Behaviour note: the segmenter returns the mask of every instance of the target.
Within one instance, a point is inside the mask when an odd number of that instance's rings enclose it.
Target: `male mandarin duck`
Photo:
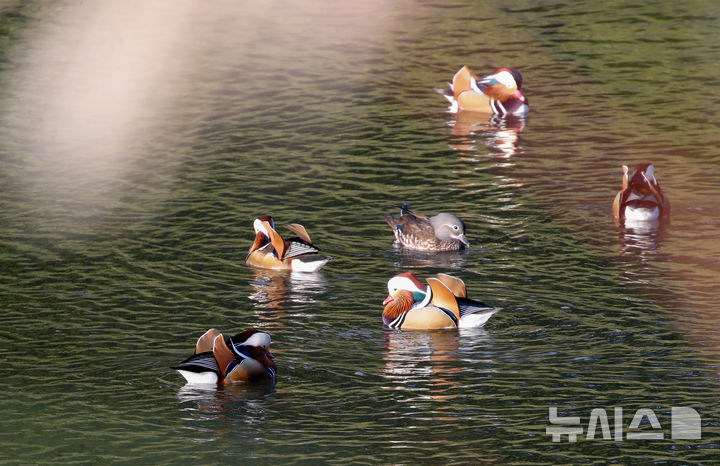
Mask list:
[[[668,216],[670,211],[670,202],[663,192],[654,175],[654,166],[649,163],[641,163],[636,166],[632,177],[628,177],[629,168],[623,164],[623,176],[622,189],[616,196],[613,203],[613,214],[616,221],[620,222],[629,221],[633,222],[652,221],[662,219]]]
[[[463,66],[454,76],[449,90],[439,90],[451,103],[450,112],[455,113],[459,111],[471,111],[502,115],[525,115],[529,112],[528,100],[521,91],[522,83],[522,75],[516,70],[509,68],[499,68],[491,74],[478,78],[467,66]]]
[[[250,382],[266,380],[274,382],[277,370],[273,355],[269,352],[270,335],[255,329],[250,329],[227,339],[215,329],[210,329],[200,337],[196,343],[195,354],[174,367],[189,383],[220,384],[235,382]]]
[[[408,210],[408,204],[403,204],[400,217],[396,218],[391,215],[386,215],[385,219],[392,229],[398,242],[406,248],[414,250],[433,251],[456,251],[470,245],[465,235],[465,223],[454,215],[447,213],[440,213],[432,217],[417,214]]]
[[[435,329],[481,327],[498,309],[487,305],[481,302],[468,299],[464,281],[446,274],[438,274],[437,277],[427,278],[427,286],[419,281],[413,273],[407,272],[395,276],[388,281],[388,295],[383,303],[385,306],[382,314],[384,326],[393,329],[424,330]]]
[[[318,254],[319,249],[314,246],[309,235],[303,226],[298,224],[291,224],[286,227],[298,236],[287,240],[283,239],[275,229],[274,220],[269,216],[258,217],[254,222],[255,240],[248,253],[246,264],[267,269],[300,271],[301,272],[316,272],[332,259],[330,257]]]

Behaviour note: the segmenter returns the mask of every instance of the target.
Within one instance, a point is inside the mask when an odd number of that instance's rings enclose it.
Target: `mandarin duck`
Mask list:
[[[403,204],[400,217],[396,218],[391,215],[386,215],[385,220],[393,230],[396,240],[407,249],[427,251],[456,251],[470,245],[465,235],[465,223],[454,215],[447,213],[440,213],[432,217],[427,217],[408,210],[408,204]]]
[[[632,176],[628,177],[629,168],[623,164],[623,175],[622,188],[615,197],[613,204],[613,214],[617,223],[626,221],[635,222],[655,221],[668,217],[670,210],[670,204],[654,175],[654,166],[649,163],[641,163],[636,166]]]
[[[501,115],[525,115],[529,112],[528,100],[521,91],[522,83],[522,75],[516,70],[509,68],[499,68],[492,73],[481,78],[474,74],[467,66],[463,66],[454,76],[452,81],[449,85],[449,89],[442,89],[437,91],[445,96],[451,104],[449,111],[453,113],[460,111],[473,111]]]
[[[384,326],[393,329],[425,330],[434,329],[481,327],[498,309],[467,298],[466,286],[462,280],[446,274],[438,274],[437,277],[427,278],[427,286],[419,281],[413,273],[407,272],[395,276],[388,281],[388,295],[384,301],[383,320]]]
[[[313,272],[317,271],[330,261],[330,257],[318,254],[319,249],[313,245],[309,235],[303,226],[298,224],[291,224],[286,227],[298,236],[287,240],[282,238],[276,230],[272,216],[263,216],[254,220],[255,240],[248,253],[246,261],[249,265],[267,269],[300,271],[301,272]]]
[[[188,383],[195,384],[221,384],[235,382],[250,382],[266,380],[274,382],[277,370],[273,355],[269,352],[270,335],[255,329],[250,329],[225,340],[222,334],[213,328],[204,333],[197,341],[194,355],[181,362],[178,366],[172,367],[185,377]]]

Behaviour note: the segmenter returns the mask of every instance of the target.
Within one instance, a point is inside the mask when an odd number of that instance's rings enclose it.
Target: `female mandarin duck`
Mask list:
[[[468,299],[464,282],[457,278],[444,274],[427,279],[427,286],[420,282],[413,273],[407,272],[395,276],[388,281],[388,297],[384,300],[383,321],[384,326],[393,329],[426,330],[435,329],[481,327],[495,313],[499,310],[478,301]]]
[[[463,66],[454,76],[449,90],[439,90],[451,103],[450,112],[455,113],[464,110],[502,115],[513,115],[520,116],[525,115],[529,112],[528,100],[521,91],[522,83],[522,75],[516,70],[509,68],[499,68],[491,74],[478,78],[467,66]]]
[[[269,351],[270,335],[255,329],[250,329],[227,339],[215,329],[210,329],[197,340],[195,354],[174,367],[189,383],[220,384],[235,382],[250,382],[266,380],[275,381],[277,371],[273,356]]]
[[[670,202],[663,192],[654,175],[654,166],[649,163],[642,163],[637,165],[632,177],[628,177],[629,168],[623,164],[623,176],[622,189],[616,196],[613,203],[613,214],[616,222],[632,221],[630,222],[655,221],[668,217],[670,210]]]
[[[408,204],[403,204],[400,217],[396,218],[391,215],[386,215],[385,219],[392,229],[398,242],[407,249],[429,251],[456,251],[470,245],[465,235],[465,224],[457,216],[447,213],[441,213],[432,217],[428,217],[408,211]]]
[[[309,235],[303,226],[298,224],[291,224],[286,227],[298,236],[287,240],[283,239],[275,229],[274,220],[269,216],[258,217],[254,222],[255,240],[249,251],[246,262],[250,265],[267,269],[288,270],[307,272],[315,272],[324,266],[332,258],[318,254],[319,250],[313,245]]]

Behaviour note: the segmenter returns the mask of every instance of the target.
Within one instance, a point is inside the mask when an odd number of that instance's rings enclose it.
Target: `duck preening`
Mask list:
[[[460,111],[470,111],[501,115],[526,115],[530,109],[528,100],[521,91],[522,83],[522,74],[516,70],[509,68],[500,68],[491,73],[479,79],[467,66],[463,66],[454,76],[447,89],[438,90],[438,92],[445,96],[451,104],[449,111],[453,113]]]
[[[213,328],[204,333],[197,341],[194,354],[174,367],[190,384],[221,384],[235,382],[275,381],[277,370],[273,354],[269,352],[270,335],[257,329],[249,329],[230,338],[225,339],[221,333]]]
[[[468,298],[465,284],[461,279],[445,274],[439,274],[435,277],[428,278],[425,285],[411,271],[394,276],[388,282],[388,295],[383,303],[385,307],[382,314],[384,326],[393,329],[421,330],[481,327],[499,309]]]
[[[291,224],[286,227],[297,236],[285,240],[275,229],[274,220],[269,216],[264,216],[254,219],[255,240],[248,253],[246,264],[267,269],[300,271],[305,272],[313,272],[317,271],[330,261],[330,257],[319,254],[319,249],[313,244],[309,235],[303,226],[299,224]]]
[[[613,214],[616,221],[621,223],[626,221],[633,222],[643,222],[660,220],[670,215],[670,203],[655,177],[655,169],[651,163],[641,163],[636,166],[632,176],[628,176],[629,170],[628,166],[623,165],[623,173],[622,188],[617,194],[613,203]]]
[[[447,213],[440,213],[432,217],[428,217],[408,210],[408,204],[403,204],[400,217],[396,218],[391,215],[386,215],[385,220],[393,230],[396,240],[404,247],[408,249],[426,251],[456,251],[464,248],[470,244],[465,235],[465,223],[454,215]]]

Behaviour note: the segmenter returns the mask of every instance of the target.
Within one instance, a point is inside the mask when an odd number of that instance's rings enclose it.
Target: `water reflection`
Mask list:
[[[437,331],[433,332],[385,332],[386,343],[385,347],[383,375],[389,384],[382,388],[414,392],[417,396],[430,398],[436,401],[446,401],[458,396],[454,391],[459,388],[457,375],[462,371],[459,362],[458,352],[459,346],[458,333],[450,331]]]
[[[430,252],[410,250],[406,249],[395,243],[397,256],[396,267],[401,268],[422,268],[433,267],[445,270],[460,270],[466,266],[468,259],[468,250],[456,251]]]
[[[247,297],[258,303],[256,307],[267,309],[284,309],[287,302],[297,303],[311,304],[316,302],[316,296],[324,291],[327,287],[327,281],[322,272],[309,273],[253,269],[254,278],[249,283],[255,291]],[[268,316],[263,311],[262,316]]]
[[[635,284],[651,285],[657,281],[657,272],[655,264],[659,250],[665,231],[665,222],[651,221],[653,222],[641,222],[627,223],[618,227],[618,233],[621,244],[619,252],[624,278]]]
[[[179,389],[177,396],[179,402],[184,405],[181,409],[190,415],[189,420],[196,421],[218,420],[229,427],[239,418],[247,424],[259,424],[265,422],[267,409],[270,405],[269,397],[274,393],[274,384],[269,383],[241,384],[232,384],[220,386],[212,385],[196,385],[188,384]],[[188,425],[188,428],[206,431],[212,431],[216,436],[215,440],[220,438],[231,430],[208,429],[197,425]],[[197,439],[205,442],[209,439]]]
[[[667,222],[659,222],[655,220],[653,221],[626,223],[618,228],[618,232],[622,245],[620,252],[621,255],[629,255],[636,256],[641,258],[650,254],[655,254],[655,251],[659,248],[660,242],[664,237],[667,225]]]
[[[496,158],[509,158],[518,153],[518,143],[520,134],[524,128],[528,117],[488,115],[476,112],[466,112],[456,113],[447,124],[451,127],[451,132],[454,137],[454,142],[449,146],[457,151],[472,152],[476,150],[479,140],[484,145],[490,147],[494,151],[489,155]]]

